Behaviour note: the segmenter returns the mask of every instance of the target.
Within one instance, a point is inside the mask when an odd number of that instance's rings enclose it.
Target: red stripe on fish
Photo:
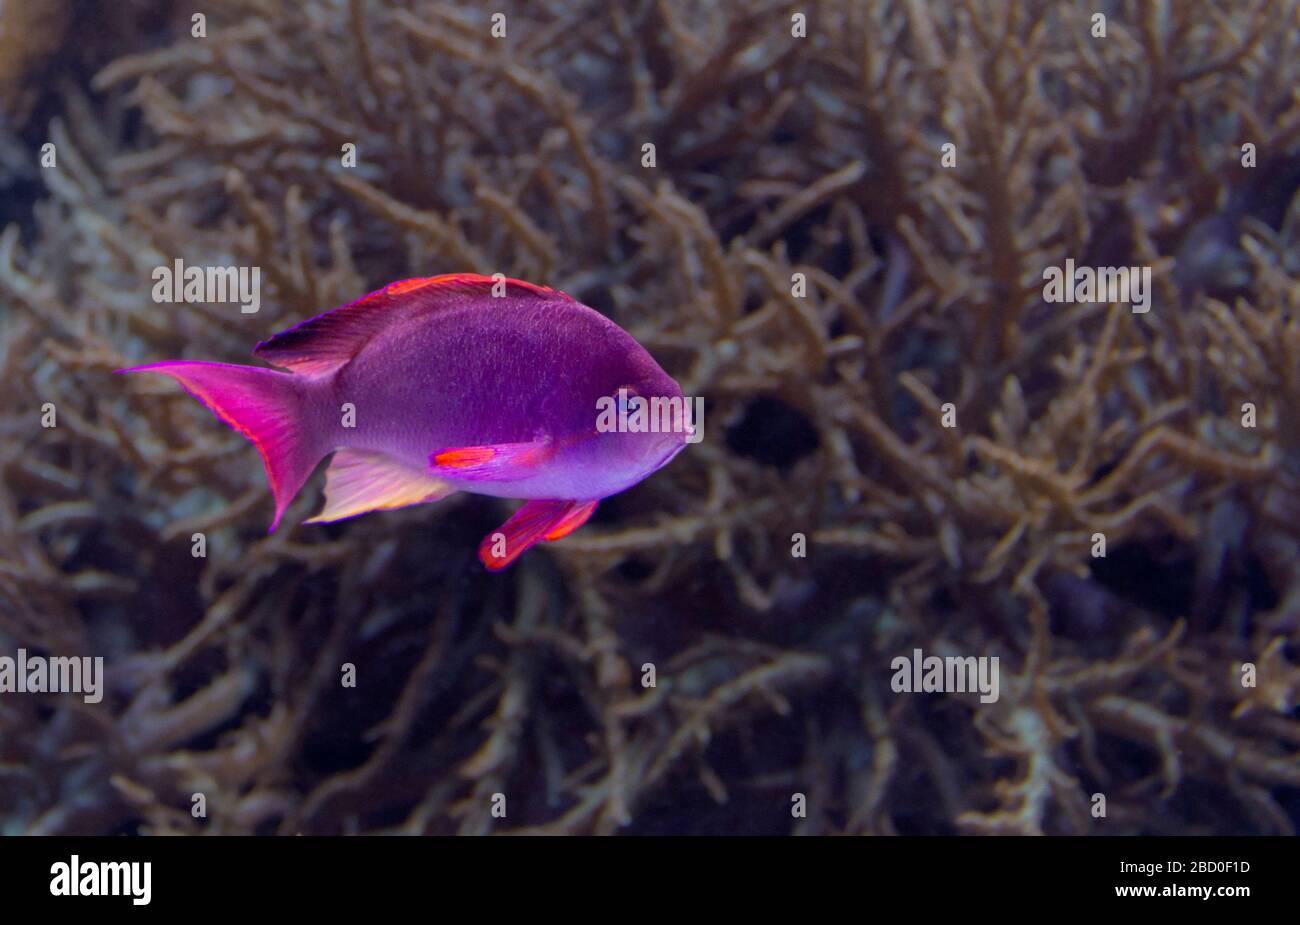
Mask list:
[[[559,295],[569,300],[567,294],[555,289],[525,281],[502,276],[496,277],[470,273],[461,273],[422,278],[413,278],[394,282],[378,291],[394,296],[430,286],[462,287],[475,288],[503,283],[507,286],[507,291],[511,288],[521,289],[539,295],[546,296]]]
[[[400,295],[433,284],[436,278],[413,278],[392,283],[385,287],[382,291],[391,296]]]
[[[496,451],[490,447],[470,447],[445,451],[434,455],[432,461],[435,466],[454,468],[463,468],[478,465],[489,461],[496,455]]]
[[[595,511],[599,502],[594,500],[586,503],[580,503],[566,514],[544,537],[545,541],[552,542],[567,536],[585,524]]]
[[[545,439],[540,439],[530,443],[517,443],[451,448],[432,453],[428,462],[434,474],[450,478],[480,481],[511,481],[525,478],[554,455],[557,444]]]

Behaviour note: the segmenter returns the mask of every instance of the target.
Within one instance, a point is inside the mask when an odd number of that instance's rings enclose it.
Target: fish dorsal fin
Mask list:
[[[330,372],[346,364],[379,331],[396,320],[431,313],[474,297],[492,297],[494,285],[505,283],[505,299],[518,298],[571,299],[562,292],[518,280],[471,274],[450,274],[440,276],[402,280],[392,283],[353,302],[298,324],[257,345],[254,354],[272,364],[298,373],[310,374]]]

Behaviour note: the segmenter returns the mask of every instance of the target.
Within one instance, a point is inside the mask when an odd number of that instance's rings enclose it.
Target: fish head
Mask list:
[[[693,404],[684,396],[680,386],[639,346],[624,362],[611,367],[594,384],[592,436],[586,448],[594,479],[604,486],[606,495],[620,491],[642,480],[671,461],[694,437],[698,425]]]

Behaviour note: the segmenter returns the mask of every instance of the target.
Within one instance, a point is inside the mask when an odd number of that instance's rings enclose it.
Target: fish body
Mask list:
[[[537,541],[558,539],[583,524],[600,500],[636,484],[672,459],[686,444],[691,424],[675,430],[629,432],[599,427],[599,409],[630,395],[684,402],[680,387],[628,333],[594,310],[557,291],[516,280],[461,274],[397,282],[340,308],[297,325],[258,345],[253,353],[282,370],[175,360],[122,371],[168,374],[260,449],[276,502],[274,527],[319,461],[334,452],[326,477],[326,508],[309,522],[335,521],[370,511],[436,501],[458,490],[530,501],[480,546],[480,557],[490,569],[504,568]]]

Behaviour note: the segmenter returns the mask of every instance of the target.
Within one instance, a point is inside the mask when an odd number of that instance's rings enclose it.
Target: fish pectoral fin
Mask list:
[[[372,511],[397,508],[439,500],[455,492],[455,488],[425,471],[380,452],[345,448],[336,452],[326,472],[325,508],[305,523],[321,523],[337,521]]]
[[[447,448],[429,455],[429,467],[434,475],[450,479],[480,481],[511,481],[525,478],[535,473],[537,467],[551,458],[554,452],[553,442],[545,438],[530,442]]]
[[[553,541],[569,534],[582,525],[596,508],[598,501],[530,500],[520,507],[506,523],[483,539],[479,547],[479,558],[490,571],[498,571],[507,567],[532,546],[541,541]]]

